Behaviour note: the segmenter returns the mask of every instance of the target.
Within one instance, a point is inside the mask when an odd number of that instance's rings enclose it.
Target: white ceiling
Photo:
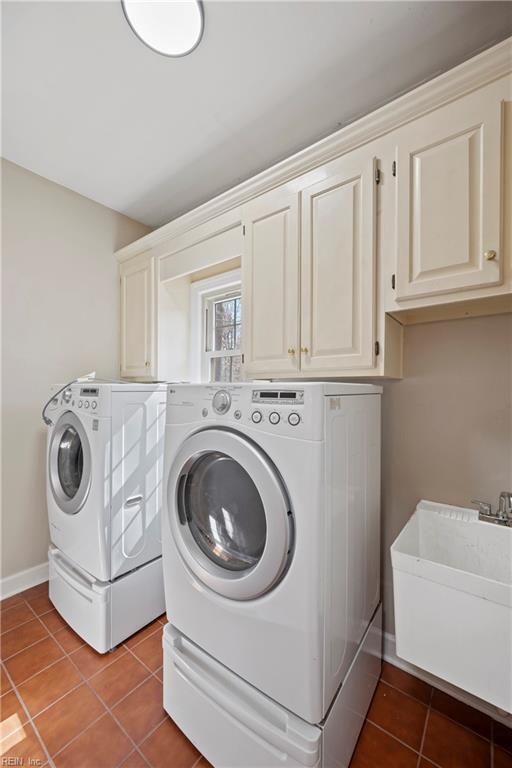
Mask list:
[[[402,93],[512,34],[512,3],[502,2],[327,2],[321,0],[205,2],[205,34],[199,47],[189,56],[176,59],[162,57],[147,48],[132,34],[118,1],[3,2],[3,157],[151,226],[160,225]]]

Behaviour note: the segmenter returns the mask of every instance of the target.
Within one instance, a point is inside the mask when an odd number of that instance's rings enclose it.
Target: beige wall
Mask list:
[[[420,498],[468,507],[473,497],[496,503],[499,491],[512,489],[512,315],[497,316],[440,322],[407,327],[405,334],[405,379],[386,383],[383,400],[382,510],[383,530],[383,588],[386,631],[394,633],[392,576],[389,547],[412,513]]]
[[[40,412],[52,384],[66,381],[93,370],[103,377],[119,376],[119,295],[118,270],[113,251],[149,232],[148,228],[94,202],[6,161],[2,161],[2,481],[2,578],[46,561],[48,530],[45,493],[45,431]]]

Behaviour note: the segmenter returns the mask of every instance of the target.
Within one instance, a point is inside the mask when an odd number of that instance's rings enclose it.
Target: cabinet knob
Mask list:
[[[494,250],[488,250],[484,252],[485,259],[490,261],[495,259],[497,255],[497,252]]]
[[[146,361],[145,363],[145,367],[149,368],[150,366],[150,361]]]
[[[309,351],[307,347],[301,347],[301,352],[304,354],[308,354]]]
[[[290,347],[289,349],[288,347],[288,355],[293,356],[295,355],[295,349],[294,347]]]

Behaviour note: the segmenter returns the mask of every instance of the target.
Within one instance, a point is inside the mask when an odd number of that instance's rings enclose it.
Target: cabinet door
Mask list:
[[[148,378],[156,376],[155,342],[155,317],[154,260],[148,256],[141,256],[120,265],[121,287],[121,377]]]
[[[245,228],[244,251],[242,262],[242,292],[244,372],[246,376],[292,374],[298,371],[299,351],[298,303],[299,289],[299,195],[283,187],[265,194],[243,206],[242,217]]]
[[[348,369],[372,367],[374,363],[375,285],[375,219],[376,215],[375,194],[375,162],[369,150],[353,152],[326,166],[327,178],[302,190],[301,351],[301,369],[305,374],[317,375],[323,372],[331,375]]]
[[[501,103],[480,91],[465,97],[415,121],[401,131],[397,141],[397,273],[396,300],[401,300],[498,284],[501,280],[500,225]]]

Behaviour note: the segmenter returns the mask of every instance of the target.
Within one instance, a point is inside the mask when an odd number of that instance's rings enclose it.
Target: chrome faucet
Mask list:
[[[499,516],[504,517],[512,522],[512,492],[508,491],[501,491],[499,498],[499,503],[498,512]]]
[[[512,527],[512,492],[508,491],[504,491],[500,493],[498,505],[498,509],[494,512],[490,503],[474,499],[472,501],[473,504],[477,505],[479,514],[479,520],[505,526]]]

